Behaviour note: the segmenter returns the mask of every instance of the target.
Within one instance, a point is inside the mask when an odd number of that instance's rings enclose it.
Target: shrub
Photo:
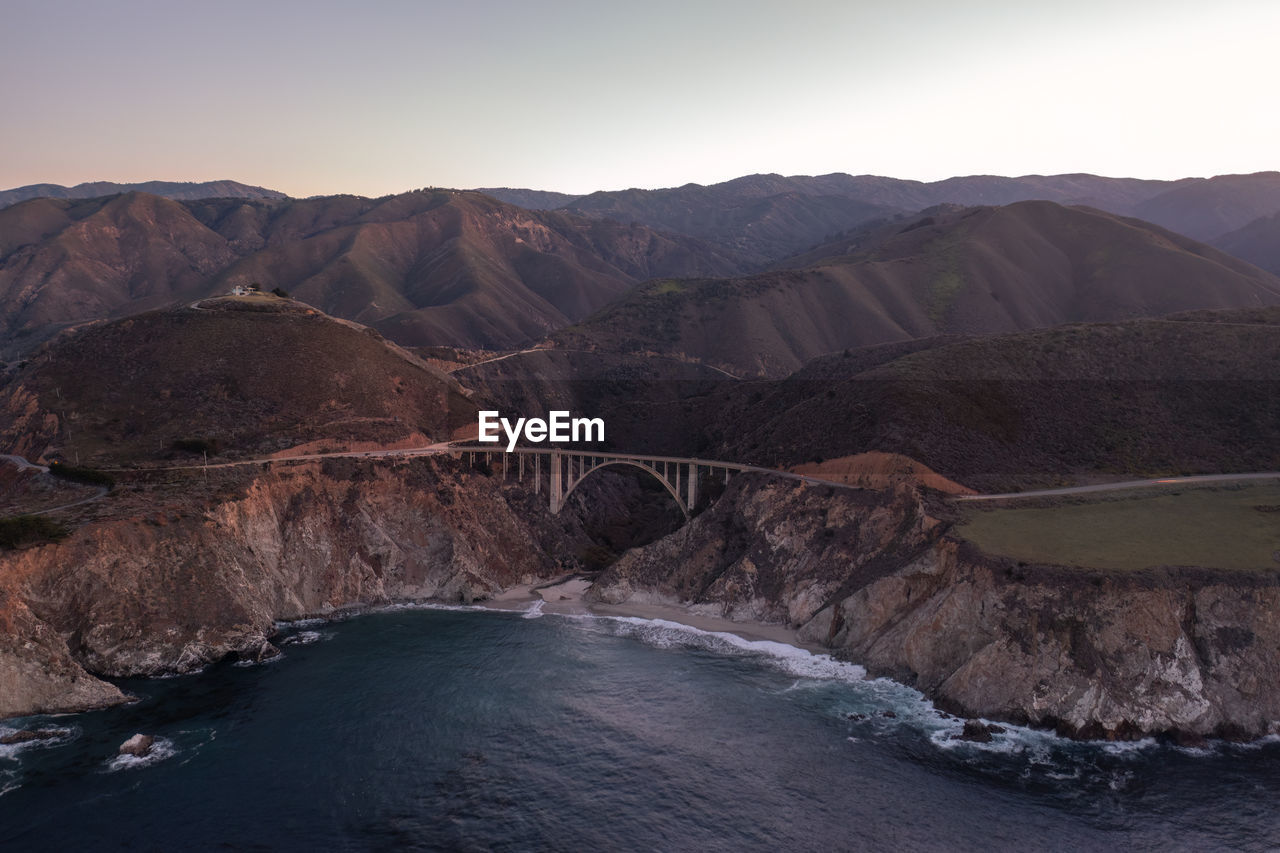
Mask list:
[[[197,438],[175,440],[171,446],[171,450],[200,454],[217,455],[220,451],[220,445],[217,439]]]
[[[89,468],[69,465],[55,461],[49,465],[49,473],[55,476],[75,482],[111,488],[115,485],[115,479],[108,474]]]
[[[282,298],[288,299],[290,297],[288,292],[279,287],[276,287],[272,289],[271,293],[276,296]]]
[[[65,527],[42,516],[25,515],[0,519],[0,548],[12,549],[24,544],[55,541],[63,538],[69,533]]]

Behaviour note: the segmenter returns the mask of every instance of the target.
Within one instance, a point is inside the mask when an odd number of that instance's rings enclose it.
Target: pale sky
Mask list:
[[[570,192],[714,182],[756,172],[874,174],[929,180],[955,175],[1087,172],[1113,176],[1169,178],[1280,169],[1280,116],[1275,62],[1280,6],[1276,0],[1070,0],[901,0],[875,3],[832,0],[467,1],[184,0],[0,0],[0,189],[41,182],[235,179],[301,196],[345,192],[376,196],[426,186],[514,186]]]

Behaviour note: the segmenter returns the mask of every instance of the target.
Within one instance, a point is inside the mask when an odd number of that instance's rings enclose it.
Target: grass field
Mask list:
[[[1146,490],[1131,494],[1121,493],[1049,507],[965,508],[965,518],[958,527],[959,534],[989,553],[1032,562],[1126,570],[1160,566],[1196,566],[1231,569],[1280,569],[1280,484],[1267,483],[1227,487],[1180,488],[1176,493],[1161,494]]]

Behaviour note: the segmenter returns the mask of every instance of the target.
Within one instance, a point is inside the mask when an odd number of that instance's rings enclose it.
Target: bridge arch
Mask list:
[[[559,498],[559,504],[561,508],[580,484],[593,473],[603,468],[611,466],[626,466],[636,468],[646,472],[658,481],[675,501],[682,512],[686,521],[690,518],[690,509],[680,495],[678,489],[659,471],[650,465],[643,462],[627,459],[605,459],[589,467],[569,483]]]
[[[457,459],[465,456],[474,464],[478,457],[488,462],[501,461],[501,477],[504,482],[511,476],[522,484],[530,476],[535,494],[541,494],[545,484],[552,514],[558,514],[569,495],[588,477],[598,469],[612,465],[621,465],[637,468],[653,476],[674,499],[687,521],[691,516],[691,509],[699,504],[700,481],[704,477],[717,477],[722,474],[727,485],[731,473],[766,470],[739,463],[680,457],[638,455],[634,454],[581,452],[554,448],[509,448],[505,451],[496,448],[473,445],[453,445],[451,449]]]

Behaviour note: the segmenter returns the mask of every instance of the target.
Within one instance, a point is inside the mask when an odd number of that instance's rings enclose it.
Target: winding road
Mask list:
[[[1100,493],[1132,489],[1191,484],[1220,483],[1280,479],[1280,472],[1254,472],[1248,473],[1200,475],[1136,480],[1049,489],[989,494],[953,496],[955,501],[980,501],[1013,500]],[[228,462],[204,463],[136,468],[102,469],[114,473],[144,473],[154,471],[202,470],[228,468],[276,462],[310,461],[334,458],[403,459],[469,450],[488,450],[474,446],[459,447],[449,442],[439,442],[420,448],[412,448],[300,454],[293,456],[262,457]],[[744,472],[762,473],[809,484],[840,488],[860,488],[859,486],[771,468],[680,457],[661,457],[662,460],[679,463],[694,463],[711,467],[725,467]],[[0,459],[12,463],[20,470],[34,470],[47,475],[48,468],[14,454],[0,454]],[[90,503],[105,496],[110,490],[102,487],[97,494],[77,501],[30,513],[34,515],[42,515]],[[593,455],[603,457],[624,455],[602,453]],[[530,448],[518,448],[516,452],[523,450],[537,452]],[[490,452],[503,452],[499,446]]]

